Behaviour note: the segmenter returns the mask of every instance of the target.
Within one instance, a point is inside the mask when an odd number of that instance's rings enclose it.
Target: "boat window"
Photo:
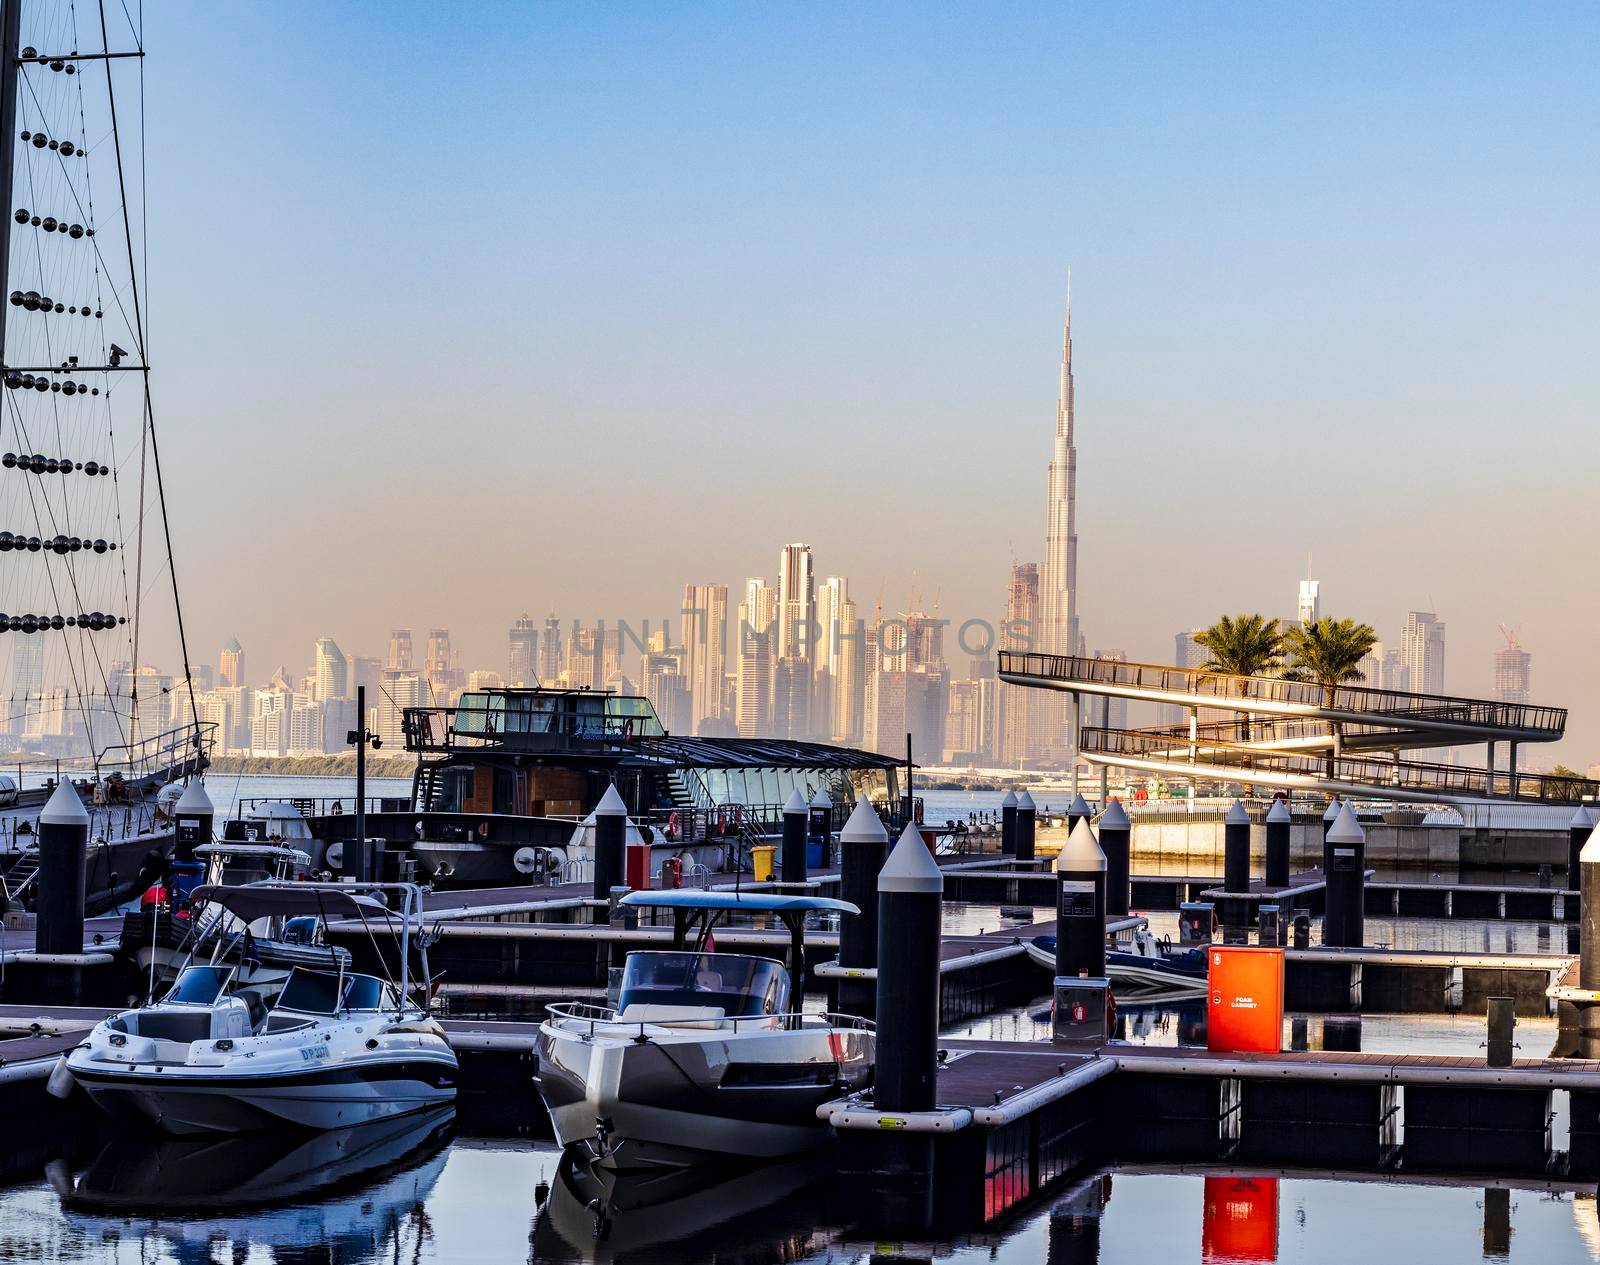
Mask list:
[[[352,1011],[373,1011],[398,1009],[397,993],[384,981],[374,976],[357,974],[347,978],[344,1007]]]
[[[178,977],[173,986],[163,998],[164,1002],[210,1006],[222,993],[235,969],[230,966],[196,966],[188,966]]]
[[[295,968],[286,981],[274,1008],[312,1014],[334,1014],[338,1009],[340,978],[335,974]]]
[[[720,1007],[729,1017],[782,1013],[788,999],[788,975],[781,964],[770,959],[717,953],[637,952],[629,954],[619,996],[619,1012],[630,1005]]]

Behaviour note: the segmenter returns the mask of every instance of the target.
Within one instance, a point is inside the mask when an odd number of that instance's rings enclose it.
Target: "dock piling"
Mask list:
[[[210,843],[213,837],[214,807],[206,791],[201,776],[197,774],[190,778],[175,808],[176,821],[173,852],[174,909],[197,886],[205,867],[195,859],[195,848]]]
[[[915,1112],[932,1110],[936,1104],[937,1046],[939,1010],[943,875],[924,842],[915,822],[909,822],[879,873],[877,883],[879,933],[876,1011],[878,1015],[874,1104],[878,1111]]]
[[[612,888],[623,884],[625,871],[625,844],[628,818],[626,806],[614,784],[609,786],[594,810],[594,851],[593,900],[600,902],[609,902]],[[604,923],[608,920],[606,911],[601,909],[596,912],[595,922]]]
[[[798,788],[794,788],[782,810],[781,867],[781,879],[783,883],[805,883],[808,874],[806,853],[809,815],[809,804]]]
[[[1085,816],[1079,819],[1057,857],[1055,871],[1057,880],[1056,977],[1085,977],[1098,979],[1106,977],[1106,892],[1107,860]]]
[[[1018,813],[1018,797],[1014,789],[1008,789],[1001,803],[1001,853],[1007,856],[1015,856],[1017,851],[1016,837]]]
[[[826,789],[819,787],[809,803],[809,842],[818,845],[820,864],[824,869],[832,865],[831,846],[831,828],[833,803]]]
[[[1292,816],[1286,804],[1282,799],[1276,799],[1266,818],[1265,861],[1265,883],[1268,888],[1289,886]]]
[[[1014,851],[1018,860],[1034,860],[1036,853],[1036,805],[1030,793],[1025,789],[1018,795],[1014,836]]]
[[[1128,915],[1131,904],[1131,822],[1120,800],[1112,799],[1102,814],[1099,824],[1099,842],[1106,861],[1106,911],[1109,916]]]
[[[1328,834],[1339,817],[1343,802],[1334,796],[1329,802],[1322,817],[1322,830],[1324,842],[1326,842]]]
[[[1512,997],[1492,996],[1487,999],[1487,1062],[1489,1067],[1510,1067],[1513,1060],[1513,1041],[1515,1025],[1515,1001]]]
[[[1090,806],[1081,794],[1075,793],[1067,811],[1067,828],[1070,835],[1079,821],[1086,820],[1092,816]]]
[[[863,794],[839,834],[841,876],[840,897],[858,907],[859,915],[840,917],[839,966],[853,970],[876,967],[879,953],[879,917],[878,880],[888,849],[888,832],[867,797]],[[841,1012],[869,1017],[874,1014],[875,986],[870,980],[845,978],[839,981],[837,1006]]]
[[[69,778],[61,778],[38,819],[39,867],[35,950],[41,954],[81,954],[83,947],[85,872],[88,843],[89,816]]]
[[[1224,818],[1224,864],[1223,889],[1230,893],[1247,893],[1250,885],[1250,818],[1241,801],[1236,799]],[[1244,927],[1247,915],[1247,906],[1244,900],[1229,899],[1221,903],[1225,926],[1231,931]]]
[[[1364,856],[1365,834],[1348,803],[1341,805],[1340,815],[1324,837],[1324,867],[1326,878],[1326,907],[1323,930],[1323,944],[1337,947],[1364,947],[1364,898],[1365,876]]]

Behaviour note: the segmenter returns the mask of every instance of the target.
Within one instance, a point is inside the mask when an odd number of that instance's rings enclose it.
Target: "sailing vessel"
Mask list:
[[[143,37],[137,10],[87,9],[57,0],[0,0],[0,191],[5,239],[0,249],[0,696],[0,767],[17,770],[17,806],[0,814],[0,894],[9,905],[28,904],[37,863],[35,816],[58,778],[71,777],[92,805],[87,903],[93,913],[125,898],[151,878],[170,849],[172,824],[152,797],[167,783],[206,767],[215,727],[199,718],[187,657],[150,383],[143,269]],[[152,642],[182,658],[182,672],[168,677],[148,664]]]

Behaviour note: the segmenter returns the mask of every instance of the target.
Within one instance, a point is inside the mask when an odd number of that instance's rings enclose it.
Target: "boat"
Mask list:
[[[577,1002],[549,1005],[537,1039],[535,1080],[558,1141],[603,1170],[637,1172],[739,1158],[767,1160],[802,1153],[826,1142],[831,1128],[816,1118],[819,1105],[870,1084],[874,1063],[874,1025],[855,1016],[800,1011],[805,921],[818,914],[856,915],[857,907],[845,901],[812,896],[680,890],[631,892],[621,898],[623,907],[668,911],[673,916],[673,948],[628,954],[615,1008]],[[762,956],[715,952],[713,926],[730,914],[777,919],[790,933],[790,964]]]
[[[165,492],[146,336],[144,216],[124,209],[146,204],[142,68],[145,49],[137,19],[125,15],[88,37],[67,0],[16,0],[0,9],[0,203],[0,384],[5,400],[0,479],[0,765],[15,773],[0,790],[0,896],[10,910],[33,905],[38,814],[59,781],[71,779],[90,811],[84,912],[95,915],[138,893],[170,851],[175,828],[156,797],[165,788],[207,768],[218,725],[202,718],[189,665],[168,674],[144,661],[144,647],[170,640],[186,645]]]
[[[410,996],[411,927],[421,912],[421,891],[413,884],[268,883],[235,887],[199,886],[193,896],[247,923],[260,918],[318,917],[363,921],[401,917],[401,973],[399,983],[348,971],[341,960],[334,970],[292,969],[271,1007],[242,979],[240,959],[189,964],[159,1001],[109,1017],[96,1025],[85,1042],[66,1055],[51,1090],[69,1094],[74,1081],[100,1106],[116,1114],[142,1116],[170,1134],[235,1133],[285,1126],[322,1130],[362,1124],[454,1103],[458,1064],[436,1020]],[[428,981],[425,943],[418,942],[422,981]],[[376,898],[382,894],[402,897],[398,912]]]
[[[174,912],[167,887],[151,888],[141,909],[125,913],[117,951],[143,979],[151,981],[151,993],[172,981],[191,961],[240,956],[240,966],[234,987],[253,989],[270,1005],[295,967],[326,971],[350,968],[350,954],[345,948],[325,945],[326,920],[311,916],[265,916],[247,924],[223,908],[190,902]],[[311,864],[307,853],[287,846],[226,841],[197,846],[193,854],[206,865],[206,885],[237,886],[258,882],[301,879]]]
[[[829,829],[839,829],[861,796],[895,807],[901,802],[897,759],[852,748],[794,740],[668,734],[648,698],[599,689],[497,688],[465,691],[451,707],[405,707],[402,716],[405,749],[419,757],[409,801],[373,800],[363,805],[366,837],[384,840],[387,856],[414,858],[418,877],[439,886],[473,887],[586,881],[594,874],[588,817],[611,786],[621,795],[633,827],[629,841],[650,844],[652,877],[671,859],[685,872],[729,872],[748,867],[750,846],[778,841],[784,805],[797,790],[809,805],[827,796]],[[338,869],[344,844],[357,836],[352,802],[294,801],[287,805],[245,800],[238,819],[224,824],[227,837],[269,836],[270,829],[312,854],[317,868]]]
[[[1120,939],[1113,944],[1127,944],[1127,948],[1109,947],[1106,956],[1106,969],[1118,998],[1142,996],[1176,1000],[1184,997],[1204,995],[1207,983],[1207,956],[1203,946],[1174,951],[1145,927],[1135,927],[1127,940]],[[1028,955],[1038,965],[1053,972],[1055,968],[1056,937],[1044,934],[1028,941]]]

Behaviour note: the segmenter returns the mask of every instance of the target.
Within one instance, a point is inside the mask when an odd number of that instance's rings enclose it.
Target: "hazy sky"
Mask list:
[[[674,612],[681,584],[774,574],[782,541],[811,541],[820,574],[849,574],[859,601],[903,604],[913,580],[956,621],[1001,610],[1009,561],[1041,556],[1065,272],[1073,269],[1080,467],[1081,614],[1089,644],[1164,659],[1175,631],[1239,608],[1287,614],[1309,550],[1329,613],[1366,618],[1393,644],[1406,608],[1432,608],[1449,622],[1447,687],[1485,692],[1503,621],[1534,655],[1536,700],[1573,707],[1568,763],[1600,760],[1600,676],[1594,655],[1600,206],[1600,10],[1591,5],[492,6],[488,5],[147,5],[153,360],[192,641],[201,660],[237,632],[256,676],[332,634],[348,652],[381,653],[390,625],[449,625],[472,665],[504,669],[506,624],[519,613],[636,619]]]

